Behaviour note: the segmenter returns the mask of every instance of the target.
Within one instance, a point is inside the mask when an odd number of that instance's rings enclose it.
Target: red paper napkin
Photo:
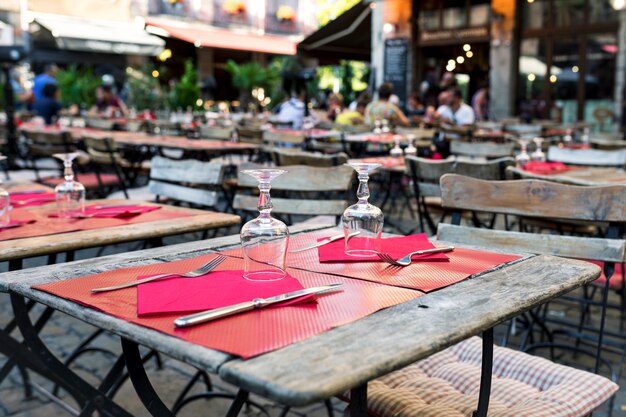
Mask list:
[[[40,205],[50,203],[55,201],[55,193],[39,193],[35,192],[31,193],[21,193],[10,193],[10,202],[15,208],[19,208]]]
[[[543,175],[547,175],[560,173],[565,172],[570,170],[571,168],[564,164],[560,162],[547,162],[535,161],[531,161],[522,166],[523,170],[536,174]]]
[[[299,281],[288,275],[281,280],[273,281],[250,281],[243,278],[243,270],[225,270],[209,272],[209,274],[195,278],[175,278],[139,285],[137,292],[137,315],[144,315],[162,313],[180,313],[198,311],[219,308],[259,298],[265,298],[303,289],[303,287]],[[284,304],[293,304],[293,301],[304,301],[300,298]],[[139,276],[139,280],[148,276]]]
[[[34,223],[36,221],[34,220],[11,220],[10,219],[9,224],[4,225],[0,225],[0,231],[2,230],[9,229],[22,226],[22,225]]]
[[[162,208],[158,206],[124,205],[89,205],[85,207],[85,216],[97,218],[120,218],[137,216],[141,214],[153,211]],[[50,214],[49,217],[56,218],[58,214]]]
[[[389,254],[392,258],[397,259],[417,250],[431,249],[435,247],[428,240],[425,234],[420,234],[382,239],[380,252]],[[385,262],[376,257],[366,258],[354,257],[346,255],[344,251],[344,239],[339,240],[322,246],[318,248],[319,259],[321,263],[344,262]],[[427,255],[416,255],[411,259],[422,261],[447,261],[449,258],[442,253]],[[352,238],[357,240],[359,236]],[[324,239],[317,239],[319,241]]]

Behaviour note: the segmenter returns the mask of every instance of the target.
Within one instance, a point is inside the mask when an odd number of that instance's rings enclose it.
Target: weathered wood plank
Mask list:
[[[341,215],[348,206],[347,200],[312,200],[298,199],[272,198],[273,208],[271,212],[281,214],[321,215]],[[237,194],[234,199],[233,206],[236,209],[241,209],[251,211],[257,210],[258,201],[258,197],[240,194]]]
[[[534,174],[525,170],[513,167],[507,167],[507,178],[514,179],[535,179],[558,182],[563,184],[592,186],[609,185],[626,184],[626,173],[623,169],[615,168],[591,167],[573,170],[551,175],[542,175]]]
[[[219,199],[219,195],[217,191],[189,187],[176,184],[167,183],[151,180],[148,185],[149,192],[160,197],[165,197],[180,201],[197,204],[202,206],[211,207],[215,206]]]
[[[213,185],[221,185],[223,179],[224,167],[221,163],[204,162],[197,160],[174,160],[158,156],[154,156],[151,161],[150,179],[178,182],[176,183],[185,182],[196,184]]]
[[[626,221],[626,185],[577,187],[548,181],[530,180],[508,181],[488,181],[452,174],[446,174],[441,179],[442,196],[444,207],[454,209],[493,212],[536,217],[590,221],[609,221],[622,222]]]
[[[270,143],[280,143],[299,144],[303,144],[306,139],[304,133],[300,134],[298,133],[284,132],[276,130],[269,130],[263,132],[263,141]]]
[[[486,247],[494,247],[515,252],[539,253],[578,259],[584,259],[613,262],[626,262],[626,241],[622,240],[559,235],[528,233],[474,228],[440,223],[438,227],[437,238],[451,243],[470,244]]]
[[[300,165],[318,167],[329,167],[341,165],[348,161],[348,156],[342,152],[341,153],[328,155],[289,149],[273,148],[271,151],[274,162],[279,166],[287,166]]]
[[[235,129],[232,127],[224,127],[214,126],[200,125],[200,135],[202,138],[224,140],[230,140],[232,133]]]
[[[226,381],[279,402],[294,406],[308,404],[335,395],[423,358],[491,327],[533,307],[596,279],[599,275],[599,267],[585,262],[547,256],[536,256],[499,270],[454,285],[403,304],[389,308],[350,324],[339,327],[307,340],[261,356],[244,361],[238,360],[228,361],[219,368],[219,375]]]
[[[626,150],[610,150],[582,149],[574,149],[560,148],[556,146],[551,146],[548,150],[547,158],[551,161],[556,161],[568,164],[598,166],[607,166],[624,167],[626,164]]]
[[[273,190],[297,191],[308,192],[339,191],[345,191],[351,188],[355,173],[353,169],[347,166],[327,167],[313,167],[299,165],[295,166],[284,166],[279,168],[288,171],[274,180],[271,185]],[[238,186],[256,188],[258,185],[258,181],[247,175],[239,173],[238,178]],[[250,169],[267,168],[259,165],[251,164],[245,164],[241,166],[240,170]]]
[[[515,143],[505,143],[503,144],[484,142],[479,143],[467,142],[455,140],[450,143],[450,152],[454,155],[462,155],[474,157],[496,158],[512,156],[514,151]]]

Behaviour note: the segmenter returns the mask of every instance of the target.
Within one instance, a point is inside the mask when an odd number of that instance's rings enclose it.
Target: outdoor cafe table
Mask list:
[[[14,307],[23,307],[25,298],[36,301],[120,336],[131,380],[142,401],[154,416],[172,416],[149,383],[139,356],[138,344],[156,350],[199,369],[218,374],[224,380],[241,388],[227,417],[236,417],[249,392],[292,406],[303,406],[352,390],[351,416],[366,416],[367,382],[435,353],[549,300],[596,279],[600,272],[599,267],[587,262],[540,255],[524,255],[518,259],[439,290],[412,299],[288,346],[245,360],[134,324],[61,297],[33,289],[32,286],[67,280],[81,276],[133,266],[184,259],[238,246],[239,236],[221,238],[92,259],[22,271],[0,274],[0,291],[10,293]],[[54,370],[51,374],[71,392],[77,393],[77,386],[86,383],[62,364],[47,361]],[[27,344],[36,346],[32,351],[44,357],[48,354],[41,340],[33,336],[32,324],[21,312],[18,318],[22,334],[27,333]],[[117,410],[119,415],[128,416],[96,389],[83,387],[91,396],[98,396],[100,407]],[[314,242],[318,234],[300,236],[298,244]],[[340,267],[335,266],[334,279],[345,280]],[[43,368],[38,359],[31,359],[32,366]],[[304,270],[292,269],[293,273],[309,273]],[[297,229],[292,229],[292,236],[298,238]],[[324,231],[330,235],[336,233],[337,229]]]
[[[22,268],[22,261],[26,258],[54,254],[141,240],[156,239],[179,234],[201,231],[235,225],[240,222],[239,216],[230,214],[150,203],[125,200],[106,200],[89,200],[86,204],[119,205],[142,205],[161,206],[165,210],[188,214],[188,216],[154,221],[130,223],[118,226],[72,231],[46,235],[3,240],[0,231],[0,262],[9,260],[9,269],[13,270]],[[44,210],[54,212],[54,203],[42,206],[37,206],[17,209],[22,210],[39,211]],[[20,227],[35,227],[37,223]]]

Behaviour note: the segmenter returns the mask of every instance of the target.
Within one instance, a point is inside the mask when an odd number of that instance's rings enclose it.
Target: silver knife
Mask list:
[[[266,307],[271,305],[307,295],[313,294],[317,295],[338,290],[344,284],[340,283],[336,283],[317,287],[308,288],[283,294],[277,296],[266,298],[257,298],[251,301],[244,302],[221,308],[209,310],[178,318],[174,320],[175,327],[187,327],[203,323],[243,312]]]
[[[344,234],[339,234],[341,235],[336,235],[315,243],[309,246],[304,247],[295,249],[288,251],[290,253],[295,253],[311,249],[316,248],[335,241],[344,238]],[[349,238],[356,236],[361,232],[354,232],[348,235]]]

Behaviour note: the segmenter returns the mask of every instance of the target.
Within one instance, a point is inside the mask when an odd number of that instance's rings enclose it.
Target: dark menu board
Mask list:
[[[407,80],[408,64],[409,42],[408,38],[395,38],[393,39],[386,39],[384,45],[384,64],[383,81],[392,83],[394,87],[394,94],[398,96],[400,100],[399,108],[404,108],[407,100]]]

